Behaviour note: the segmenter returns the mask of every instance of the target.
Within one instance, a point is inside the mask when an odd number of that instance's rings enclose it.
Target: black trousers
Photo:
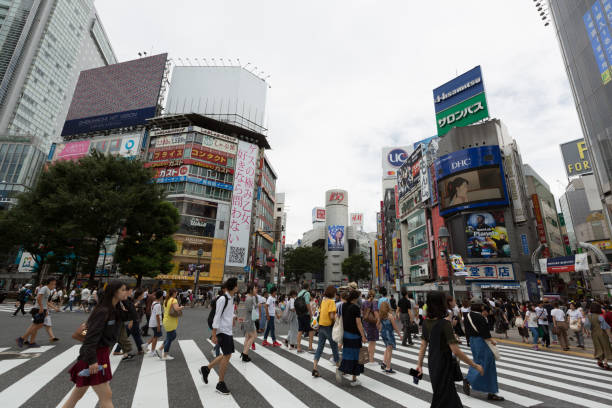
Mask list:
[[[25,301],[19,301],[19,305],[13,314],[14,316],[17,315],[17,314],[20,310],[24,316],[26,313],[24,309],[24,307],[26,303]]]

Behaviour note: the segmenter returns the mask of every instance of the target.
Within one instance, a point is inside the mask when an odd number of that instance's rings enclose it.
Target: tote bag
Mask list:
[[[336,315],[336,317],[334,325],[332,331],[332,339],[339,344],[342,344],[343,338],[343,320],[341,316]],[[341,313],[342,307],[340,304],[340,308],[339,312]]]

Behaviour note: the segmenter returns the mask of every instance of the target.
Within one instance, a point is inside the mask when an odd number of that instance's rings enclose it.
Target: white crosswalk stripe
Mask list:
[[[13,313],[14,313],[17,308],[16,307],[14,303],[2,303],[4,304],[0,304],[0,312]],[[33,306],[31,304],[27,304],[24,308],[26,315],[31,310]],[[17,315],[19,316],[22,314],[20,313]]]
[[[231,391],[237,388],[236,379],[251,386],[261,402],[274,406],[290,406],[294,408],[312,406],[312,402],[297,397],[288,384],[300,383],[315,400],[326,401],[339,407],[368,408],[378,405],[371,402],[383,398],[405,406],[425,408],[430,406],[432,387],[425,367],[424,378],[416,386],[407,371],[416,365],[420,340],[410,347],[397,346],[393,353],[392,365],[397,374],[387,375],[377,366],[367,366],[365,371],[359,378],[361,386],[355,388],[347,386],[348,380],[338,385],[334,378],[335,366],[328,361],[332,351],[327,344],[318,366],[323,378],[313,378],[311,372],[314,355],[307,353],[298,354],[286,348],[265,348],[258,344],[257,349],[250,352],[254,362],[243,363],[237,355],[245,338],[236,337],[237,351],[230,360],[231,380],[228,384]],[[502,406],[533,407],[555,400],[578,407],[609,408],[612,397],[609,387],[612,377],[612,373],[597,368],[592,360],[575,356],[570,360],[564,355],[537,352],[515,346],[499,345],[503,357],[497,363],[499,392],[506,400]],[[122,389],[131,396],[131,407],[169,407],[171,403],[168,379],[175,377],[180,369],[184,385],[193,397],[193,406],[211,406],[225,408],[247,406],[244,399],[216,394],[217,373],[213,370],[209,377],[209,384],[204,385],[198,371],[200,366],[208,364],[212,355],[212,345],[197,343],[192,339],[179,339],[173,347],[177,358],[172,363],[145,356],[129,364],[121,364],[121,356],[110,356],[114,378],[124,369],[136,373],[130,382],[111,382],[112,390]],[[37,395],[50,395],[53,382],[69,382],[67,370],[77,357],[79,346],[52,345],[31,349],[20,350],[13,347],[0,347],[0,352],[18,352],[27,358],[0,360],[0,378],[8,386],[0,391],[0,405],[12,407],[26,406],[29,399]],[[469,408],[492,408],[501,406],[478,393],[467,396],[459,391],[462,403]],[[97,404],[97,395],[90,389],[76,406],[82,408],[94,408]],[[62,407],[71,391],[56,396],[52,406]],[[375,358],[381,362],[385,348],[380,340],[376,345]],[[29,361],[31,365],[20,379],[13,374],[24,371],[21,366]],[[462,351],[471,356],[468,346],[460,345]],[[279,369],[274,373],[269,371],[269,364]],[[462,365],[462,371],[467,374],[467,367]],[[372,395],[364,400],[359,396]]]

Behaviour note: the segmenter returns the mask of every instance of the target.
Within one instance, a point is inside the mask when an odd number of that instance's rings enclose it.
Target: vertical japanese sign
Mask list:
[[[608,83],[612,80],[612,76],[610,72],[610,64],[612,60],[612,39],[610,33],[610,29],[599,1],[595,1],[591,9],[584,14],[583,19],[593,51],[596,62],[598,66],[602,81],[604,85]],[[612,8],[609,0],[604,0],[603,3],[609,20],[612,16]]]
[[[542,214],[538,195],[533,193],[532,199],[534,213],[536,220],[536,228],[539,241],[542,245],[547,243],[546,235],[546,231],[544,226],[544,222]],[[541,255],[545,258],[548,258],[550,253],[548,247],[545,247],[542,251]]]
[[[243,267],[247,264],[250,230],[252,215],[254,188],[254,182],[257,163],[258,149],[256,145],[240,141],[238,147],[234,180],[234,187],[230,220],[230,225],[228,237],[228,250],[226,256],[226,266],[232,266]]]

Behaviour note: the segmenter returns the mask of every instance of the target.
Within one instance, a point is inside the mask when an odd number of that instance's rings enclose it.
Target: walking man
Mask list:
[[[270,295],[267,300],[266,305],[266,316],[267,324],[266,329],[264,335],[264,339],[261,346],[269,346],[280,347],[281,343],[277,342],[275,334],[275,321],[276,305],[277,297],[276,299],[277,287],[272,287],[270,291]],[[271,335],[273,343],[268,343],[267,339],[269,334]]]
[[[312,310],[310,304],[311,297],[309,291],[309,283],[303,283],[302,288],[294,302],[294,306],[298,319],[297,349],[297,353],[302,353],[301,339],[303,334],[307,332],[309,339],[309,344],[308,351],[314,354],[313,343],[314,332],[310,324],[312,316]]]
[[[22,348],[27,340],[29,341],[28,345],[31,347],[38,347],[35,341],[38,330],[43,327],[46,319],[50,328],[51,326],[50,318],[47,321],[48,314],[48,300],[52,290],[55,288],[56,280],[54,277],[46,278],[45,285],[38,290],[38,293],[36,299],[36,305],[38,308],[38,312],[33,317],[33,322],[23,335],[17,338],[16,340],[18,347]]]
[[[30,289],[25,284],[20,290],[17,299],[19,303],[19,306],[18,306],[12,316],[16,316],[19,311],[21,311],[23,316],[24,315],[26,314],[24,308],[28,300],[32,293]]]
[[[402,346],[413,345],[411,329],[412,321],[413,323],[412,306],[410,301],[407,297],[407,293],[406,289],[402,288],[401,293],[401,297],[398,303],[398,307],[400,311],[400,319],[402,323],[403,327],[403,331]]]
[[[72,313],[72,308],[76,295],[76,291],[73,286],[73,288],[69,295],[68,303],[66,304],[62,310],[65,311],[68,307]]]
[[[231,278],[226,281],[224,285],[226,292],[216,300],[216,305],[215,314],[212,325],[212,332],[211,341],[220,347],[222,354],[218,356],[207,366],[202,366],[200,370],[204,383],[208,385],[208,377],[212,368],[219,364],[219,381],[216,387],[216,391],[224,395],[229,395],[230,392],[226,385],[224,380],[227,367],[232,354],[234,353],[233,330],[233,326],[235,319],[233,303],[233,296],[238,292],[237,278]]]
[[[548,349],[550,346],[550,335],[549,328],[548,313],[546,308],[544,308],[544,303],[540,300],[538,307],[535,308],[536,315],[538,319],[538,326],[543,332],[543,341]]]

